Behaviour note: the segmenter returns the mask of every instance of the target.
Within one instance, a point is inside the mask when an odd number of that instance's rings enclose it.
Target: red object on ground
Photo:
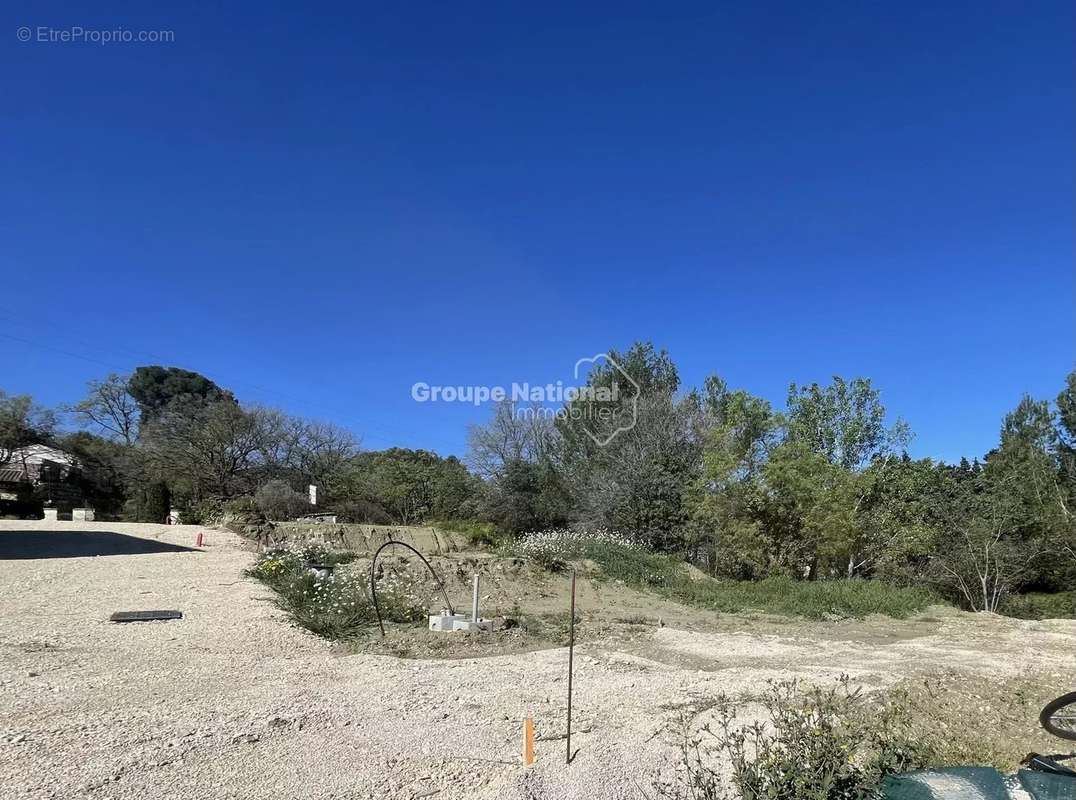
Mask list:
[[[203,547],[203,533],[199,532],[196,539],[196,547]]]

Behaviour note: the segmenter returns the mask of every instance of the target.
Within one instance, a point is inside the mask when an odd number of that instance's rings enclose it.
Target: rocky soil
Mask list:
[[[240,575],[253,557],[233,535],[189,526],[3,522],[0,537],[31,531],[104,531],[192,548],[199,531],[207,537],[203,550],[0,560],[0,796],[7,800],[62,798],[183,800],[195,798],[350,800],[354,798],[583,798],[594,800],[642,797],[655,775],[675,767],[675,721],[705,708],[714,695],[748,693],[766,679],[792,677],[823,681],[844,672],[872,688],[942,672],[993,685],[1043,672],[1043,695],[1076,676],[1076,622],[1027,622],[938,610],[918,619],[809,623],[613,608],[618,597],[606,594],[608,635],[586,636],[577,656],[573,763],[566,767],[564,732],[566,650],[558,648],[473,658],[414,660],[367,652],[349,654],[287,624],[263,586]],[[120,625],[106,621],[114,610],[182,609],[183,620]],[[529,769],[520,764],[522,719],[533,715],[538,733],[537,764]],[[1028,717],[1025,749],[1045,748]]]

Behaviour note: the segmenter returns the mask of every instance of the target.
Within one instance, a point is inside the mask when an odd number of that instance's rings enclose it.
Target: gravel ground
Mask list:
[[[252,557],[231,534],[188,526],[0,521],[0,538],[50,531],[112,532],[137,538],[135,553],[88,557],[11,558],[10,538],[0,568],[0,795],[7,800],[30,798],[236,798],[349,798],[584,798],[594,800],[641,797],[656,773],[670,769],[676,754],[669,726],[681,712],[718,694],[748,691],[767,678],[796,676],[819,680],[845,671],[869,686],[887,686],[902,677],[941,668],[1002,677],[1044,668],[1076,675],[1076,622],[1032,623],[943,612],[922,620],[770,625],[726,618],[721,631],[697,632],[653,627],[641,643],[589,643],[578,655],[572,765],[564,766],[565,649],[475,659],[414,661],[376,655],[342,656],[327,643],[287,625],[263,586],[239,575]],[[181,621],[119,625],[106,622],[113,610],[179,608],[185,615]],[[536,766],[524,769],[519,758],[522,718],[533,715],[538,735]],[[205,550],[147,552],[146,540],[190,547],[204,530]],[[124,552],[123,540],[111,539],[112,552]]]

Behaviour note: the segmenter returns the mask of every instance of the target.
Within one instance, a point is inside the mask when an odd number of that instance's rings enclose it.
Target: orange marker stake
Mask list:
[[[203,547],[203,533],[199,532],[196,539],[196,547]]]
[[[526,717],[524,720],[524,736],[523,759],[525,767],[534,764],[534,728],[532,718]]]

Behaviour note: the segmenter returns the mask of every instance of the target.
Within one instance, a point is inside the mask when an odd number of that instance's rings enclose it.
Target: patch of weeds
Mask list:
[[[604,528],[590,529],[579,527],[551,529],[523,534],[505,547],[506,554],[530,559],[548,571],[555,572],[564,569],[569,561],[584,559],[598,560],[598,556],[606,550],[643,552],[644,548],[630,538]]]
[[[519,627],[530,637],[543,640],[558,646],[567,645],[569,637],[570,617],[569,613],[552,613],[539,615],[523,615],[518,618]],[[577,616],[577,636],[579,632],[578,615]]]
[[[376,615],[369,593],[366,573],[347,567],[356,557],[351,553],[334,551],[318,546],[307,546],[300,548],[277,549],[264,553],[246,573],[275,591],[277,604],[298,625],[324,638],[335,640],[352,638],[365,632],[376,623]],[[416,590],[417,582],[407,573],[386,570],[378,584],[378,599],[383,619],[390,622],[411,623],[425,618],[427,611]],[[330,567],[328,576],[317,570]]]
[[[744,581],[694,580],[686,576],[677,576],[666,589],[672,598],[690,605],[727,612],[757,611],[815,619],[838,618],[861,618],[871,614],[882,614],[897,618],[906,618],[942,601],[933,592],[918,588],[896,587],[876,581],[857,579],[818,581],[802,581],[784,577],[776,577],[754,582]]]
[[[769,683],[760,696],[740,699],[739,703],[761,705],[762,720],[742,725],[734,702],[720,695],[715,705],[717,721],[691,734],[685,721],[699,712],[688,704],[689,713],[682,716],[681,770],[677,778],[654,785],[658,797],[680,800],[801,800],[876,800],[883,776],[917,769],[969,765],[990,765],[1003,772],[1013,772],[1028,751],[1055,752],[1057,743],[1037,726],[1037,714],[1042,705],[1066,688],[1065,679],[1057,675],[1026,675],[1006,680],[952,672],[907,682],[883,694],[865,695],[844,676],[828,688],[805,687],[793,682]]]
[[[363,632],[376,622],[372,604],[366,595],[365,590],[347,575],[335,573],[325,579],[307,571],[293,577],[288,583],[277,584],[278,606],[287,613],[296,624],[324,638],[336,640],[349,638]]]
[[[503,533],[492,523],[469,520],[444,520],[430,523],[432,527],[449,532],[462,534],[472,547],[496,548],[505,544],[509,537]]]
[[[1025,619],[1056,619],[1063,618],[1067,619],[1076,618],[1076,590],[1056,593],[1030,593],[1019,595],[1010,595],[1004,600],[1000,610],[1004,615]]]
[[[860,618],[877,613],[901,619],[919,613],[931,605],[945,602],[928,589],[894,586],[878,581],[859,579],[816,581],[803,581],[785,577],[776,577],[758,581],[719,580],[689,574],[685,562],[673,556],[652,553],[628,537],[601,529],[561,529],[525,534],[506,548],[506,554],[527,558],[546,571],[555,572],[565,569],[569,561],[587,559],[599,565],[601,579],[617,580],[634,589],[654,592],[682,604],[727,613],[757,612],[818,619]]]
[[[681,800],[726,800],[730,798],[786,800],[874,800],[880,797],[880,783],[885,775],[937,764],[937,756],[917,734],[907,707],[898,701],[867,698],[844,677],[829,688],[802,687],[794,681],[770,683],[759,699],[765,713],[762,721],[741,725],[734,703],[726,695],[717,699],[717,724],[706,724],[694,737],[686,731],[681,749],[684,769],[676,780],[654,785],[659,797]],[[731,766],[727,775],[717,767],[725,762]]]
[[[1057,674],[1028,674],[1006,679],[973,676],[951,671],[903,683],[892,693],[908,708],[916,721],[920,736],[930,742],[940,764],[976,764],[992,766],[1004,772],[1014,771],[1028,751],[1055,752],[1060,742],[1042,730],[1038,723],[1038,713],[1048,701],[1070,689],[1070,680]]]

